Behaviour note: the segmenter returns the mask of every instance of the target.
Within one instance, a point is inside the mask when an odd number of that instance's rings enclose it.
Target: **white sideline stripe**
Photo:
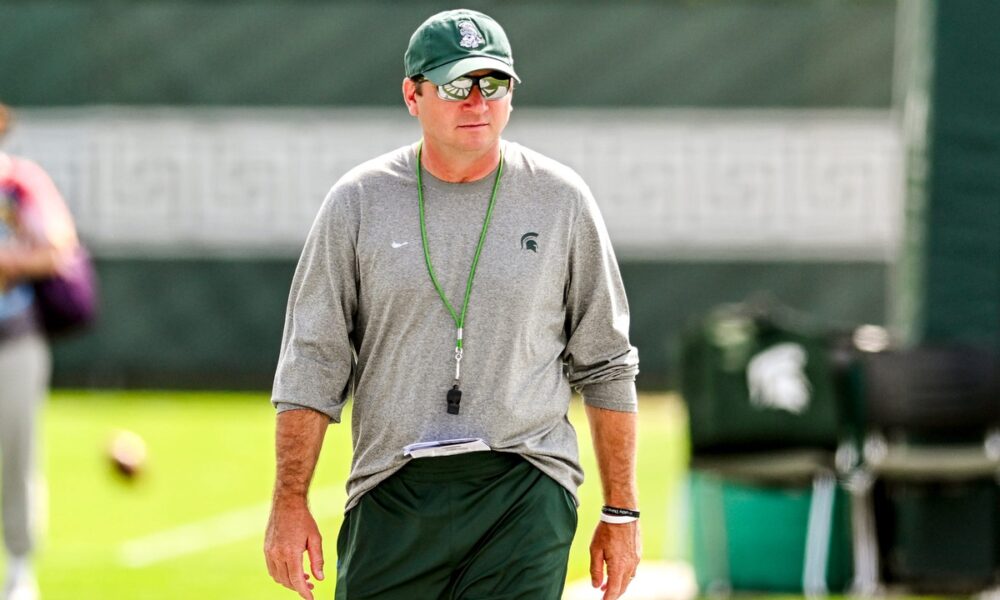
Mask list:
[[[121,564],[130,568],[142,568],[171,559],[203,551],[263,534],[271,503],[264,503],[255,506],[239,509],[124,542],[119,546],[118,559]],[[314,491],[310,495],[313,517],[317,519],[332,516],[343,509],[337,497],[344,492],[342,486],[332,486]]]

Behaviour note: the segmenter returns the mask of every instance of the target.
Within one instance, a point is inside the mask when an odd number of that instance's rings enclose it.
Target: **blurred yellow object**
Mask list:
[[[108,456],[116,471],[128,479],[133,479],[141,473],[146,463],[147,449],[145,442],[142,437],[131,431],[121,430],[114,433],[108,447]]]

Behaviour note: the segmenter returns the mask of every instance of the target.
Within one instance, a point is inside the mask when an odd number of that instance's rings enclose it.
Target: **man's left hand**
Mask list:
[[[635,574],[641,555],[641,535],[637,520],[631,523],[614,524],[599,522],[590,545],[591,562],[590,567],[592,585],[604,591],[603,600],[616,600],[623,595]],[[607,580],[604,579],[605,564],[607,567]]]

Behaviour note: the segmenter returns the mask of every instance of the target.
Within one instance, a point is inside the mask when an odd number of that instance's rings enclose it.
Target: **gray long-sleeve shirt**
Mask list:
[[[348,485],[347,510],[365,493],[408,462],[402,448],[409,443],[465,437],[482,437],[495,451],[516,452],[575,494],[583,479],[574,429],[566,417],[573,387],[579,390],[588,405],[620,411],[636,411],[634,379],[638,369],[637,351],[628,343],[628,307],[617,263],[596,203],[582,179],[569,168],[517,144],[504,141],[504,164],[492,219],[480,257],[464,326],[461,414],[447,415],[445,396],[454,379],[456,326],[429,278],[422,249],[417,195],[415,146],[407,146],[367,162],[350,171],[332,187],[309,233],[292,283],[272,401],[279,411],[301,408],[318,410],[337,422],[353,387],[352,427],[354,454]],[[460,313],[467,280],[495,178],[495,172],[472,183],[448,183],[422,171],[428,244],[436,276],[454,309]]]

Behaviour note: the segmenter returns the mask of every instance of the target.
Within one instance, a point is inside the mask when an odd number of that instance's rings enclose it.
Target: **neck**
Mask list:
[[[478,180],[486,176],[496,168],[499,163],[501,152],[499,142],[480,154],[470,155],[466,154],[454,155],[443,152],[425,139],[422,147],[421,164],[426,170],[440,180],[453,183],[461,183]]]

